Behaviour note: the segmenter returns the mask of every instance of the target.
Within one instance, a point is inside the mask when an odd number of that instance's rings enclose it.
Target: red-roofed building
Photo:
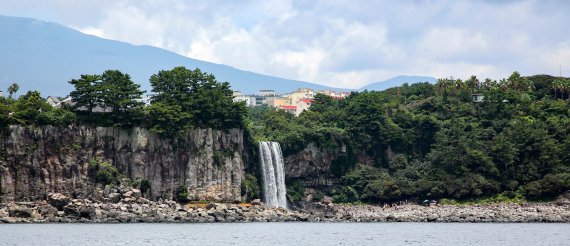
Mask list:
[[[305,110],[308,110],[312,104],[312,103],[314,100],[312,99],[304,98],[300,100],[299,101],[297,104],[297,111],[295,115],[299,116],[298,115]]]
[[[292,114],[298,115],[296,114],[297,110],[297,106],[289,105],[282,105],[278,107],[286,111],[287,112],[294,113]]]

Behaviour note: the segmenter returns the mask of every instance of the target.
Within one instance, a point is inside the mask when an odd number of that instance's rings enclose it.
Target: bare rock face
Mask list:
[[[285,165],[284,165],[286,177],[288,179],[293,179],[300,180],[308,187],[315,187],[332,186],[337,180],[331,171],[331,164],[340,154],[346,152],[346,147],[332,150],[320,147],[313,143],[310,143],[306,148],[299,152],[291,155],[285,156]]]
[[[143,193],[149,200],[174,199],[181,188],[188,188],[188,200],[239,201],[241,180],[244,174],[243,151],[243,131],[239,129],[221,131],[209,129],[194,129],[183,139],[169,139],[161,138],[145,129],[135,128],[128,130],[112,127],[91,128],[82,126],[56,127],[48,126],[36,127],[10,126],[6,134],[0,136],[0,202],[43,200],[48,193],[60,193],[71,198],[91,198],[102,185],[95,184],[89,165],[95,159],[111,163],[123,174],[132,180],[145,180],[151,187]],[[133,192],[133,199],[140,196],[138,192]]]

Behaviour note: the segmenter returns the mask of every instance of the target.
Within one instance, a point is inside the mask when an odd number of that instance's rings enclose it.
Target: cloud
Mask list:
[[[58,22],[89,34],[132,43],[154,45],[194,58],[233,66],[237,68],[265,74],[341,87],[359,87],[371,82],[381,81],[397,75],[425,75],[437,77],[465,77],[474,74],[480,77],[502,78],[517,70],[524,74],[558,72],[559,65],[570,71],[570,33],[565,31],[570,20],[570,1],[458,1],[448,0],[426,1],[375,1],[353,0],[321,1],[298,0],[192,1],[119,0],[83,1],[57,0],[40,2],[28,0],[14,1],[0,0],[0,14],[26,16]]]

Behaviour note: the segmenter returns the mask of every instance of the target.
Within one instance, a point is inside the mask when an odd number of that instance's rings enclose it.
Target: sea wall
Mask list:
[[[57,127],[48,126],[36,127],[11,126],[5,130],[0,140],[0,202],[44,200],[48,193],[59,192],[74,198],[88,198],[96,193],[96,189],[103,189],[102,184],[96,184],[90,171],[90,163],[95,160],[106,161],[117,167],[119,171],[131,180],[147,181],[151,188],[142,195],[152,200],[162,199],[174,199],[179,189],[184,186],[188,188],[188,198],[195,200],[224,201],[240,201],[240,182],[244,175],[243,148],[243,130],[235,129],[223,131],[208,129],[194,129],[183,138],[179,139],[162,138],[142,128],[122,129],[114,127],[103,127],[93,128],[81,126]]]

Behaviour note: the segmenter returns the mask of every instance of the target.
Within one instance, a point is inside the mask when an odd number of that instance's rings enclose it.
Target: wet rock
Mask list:
[[[428,222],[432,222],[437,220],[439,217],[437,214],[430,214],[429,216],[428,214],[427,220]]]
[[[95,219],[97,214],[96,209],[93,207],[82,207],[78,209],[79,215],[82,218],[91,219]]]

